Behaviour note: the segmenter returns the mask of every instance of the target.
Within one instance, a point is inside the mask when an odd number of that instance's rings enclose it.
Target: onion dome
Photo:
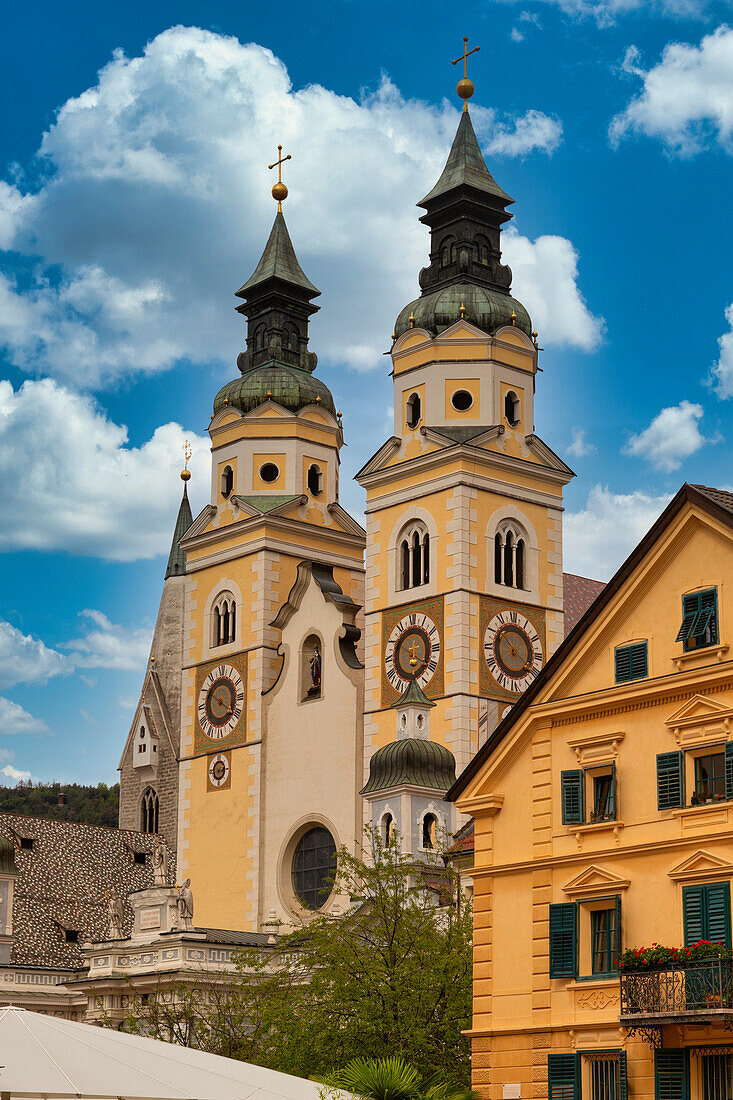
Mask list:
[[[419,219],[431,229],[430,263],[420,274],[421,296],[400,312],[394,327],[395,339],[412,327],[420,327],[435,335],[462,318],[490,334],[504,325],[515,324],[530,337],[533,325],[525,307],[510,295],[512,270],[501,262],[501,226],[512,217],[506,208],[514,201],[496,182],[486,166],[468,111],[464,109],[446,164],[437,183],[418,205],[427,212]]]
[[[432,789],[443,792],[447,791],[455,781],[456,761],[451,751],[438,743],[420,738],[408,738],[382,746],[371,758],[369,780],[360,793],[363,795],[377,791],[386,790],[408,785]]]
[[[332,394],[325,384],[308,372],[280,364],[273,364],[250,370],[241,377],[226,384],[214,398],[214,414],[228,405],[245,414],[271,400],[295,413],[309,405],[318,405],[328,410],[335,418],[336,410]]]

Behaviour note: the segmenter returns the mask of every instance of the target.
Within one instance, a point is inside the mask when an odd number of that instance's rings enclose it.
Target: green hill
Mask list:
[[[118,823],[119,783],[111,786],[101,783],[96,786],[87,786],[76,784],[21,783],[13,787],[0,786],[0,810],[10,813],[97,825],[116,827]]]

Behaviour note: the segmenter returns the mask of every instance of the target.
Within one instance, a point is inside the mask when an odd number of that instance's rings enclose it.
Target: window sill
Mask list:
[[[729,649],[728,644],[720,644],[711,646],[702,647],[684,652],[673,658],[675,666],[679,670],[692,663],[697,659],[707,657],[711,659],[709,663],[712,663],[713,656],[718,663],[722,662]]]
[[[619,981],[619,976],[618,972],[611,972],[609,973],[588,975],[584,976],[578,975],[570,985],[571,989],[580,986],[586,989],[592,984],[604,987],[611,985],[617,986]]]
[[[711,802],[696,806],[691,806],[675,809],[671,811],[671,816],[677,818],[683,819],[688,818],[703,818],[708,814],[714,811],[726,810],[727,811],[731,804],[729,800],[722,800],[718,802]]]
[[[624,822],[620,820],[610,820],[608,821],[588,823],[581,825],[575,827],[572,831],[575,836],[579,849],[581,848],[584,837],[595,833],[612,832],[616,845],[620,844],[620,831],[624,826]]]

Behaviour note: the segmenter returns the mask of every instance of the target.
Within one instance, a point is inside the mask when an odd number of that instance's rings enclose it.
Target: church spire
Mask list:
[[[182,537],[191,525],[193,521],[192,513],[187,493],[187,483],[191,476],[188,466],[188,462],[191,453],[190,446],[187,440],[184,446],[185,464],[180,476],[184,484],[182,500],[179,509],[175,527],[167,566],[164,579],[168,580],[172,576],[179,576],[185,574],[186,556],[180,544]]]

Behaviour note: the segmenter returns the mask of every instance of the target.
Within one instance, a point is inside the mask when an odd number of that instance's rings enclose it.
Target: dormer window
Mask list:
[[[406,420],[407,426],[411,429],[415,429],[419,424],[421,417],[421,400],[419,394],[413,392],[408,399],[406,405]]]
[[[320,468],[317,464],[313,464],[308,468],[307,479],[307,487],[312,496],[317,496],[321,494],[323,490],[323,474]]]
[[[232,492],[234,481],[234,476],[232,467],[228,465],[224,467],[221,476],[221,494],[224,499],[228,498]]]

